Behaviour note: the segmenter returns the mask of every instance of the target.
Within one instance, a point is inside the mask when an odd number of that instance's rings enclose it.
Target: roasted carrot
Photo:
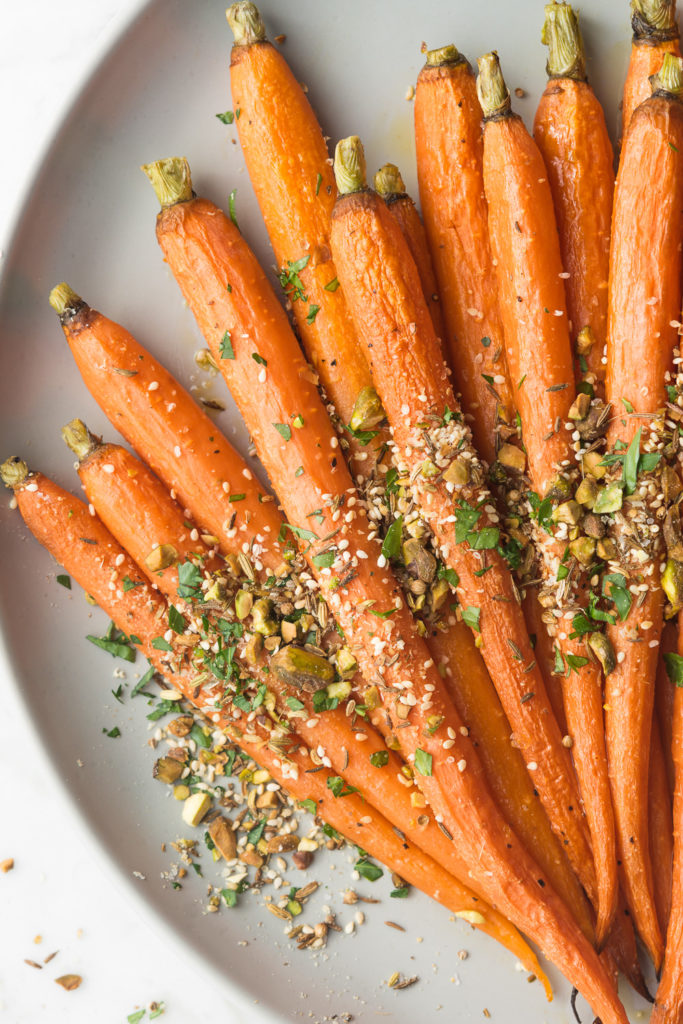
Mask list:
[[[440,817],[484,892],[493,893],[501,910],[520,922],[592,1001],[603,1020],[625,1020],[602,963],[546,880],[539,900],[538,879],[542,874],[504,822],[483,781],[476,752],[461,731],[464,724],[448,699],[442,680],[397,589],[399,584],[381,560],[382,576],[375,571],[381,552],[363,517],[355,512],[356,492],[349,473],[339,456],[337,440],[285,316],[254,257],[232,222],[207,200],[172,195],[160,189],[165,205],[157,221],[157,235],[165,257],[211,349],[217,353],[224,329],[249,336],[269,365],[266,380],[259,382],[243,345],[232,360],[221,360],[221,367],[304,551],[312,575],[318,581],[364,674],[381,682],[380,695],[419,784],[436,815]],[[305,421],[302,430],[286,430],[293,415]],[[342,501],[351,514],[334,517]],[[384,207],[385,214],[405,246],[397,226]],[[295,482],[294,471],[300,464],[304,469]],[[380,653],[389,648],[394,652],[389,660]],[[395,651],[394,639],[400,635],[402,646]]]
[[[666,935],[671,908],[673,857],[673,825],[672,808],[663,749],[657,716],[655,709],[651,736],[648,787],[650,844],[650,855],[652,863],[655,901],[662,933]]]
[[[667,662],[671,685],[674,691],[673,728],[673,756],[675,767],[675,787],[673,809],[673,834],[674,850],[671,912],[666,939],[666,949],[662,974],[651,1019],[652,1024],[679,1024],[683,1013],[683,633],[681,616],[679,616],[678,651],[668,653]]]
[[[543,609],[538,599],[537,587],[526,589],[523,599],[524,616],[538,665],[545,683],[552,709],[563,737],[568,735],[561,676],[555,674],[555,644],[542,617]]]
[[[388,162],[376,173],[374,181],[376,191],[382,196],[390,212],[400,226],[418,270],[426,302],[430,311],[435,331],[445,345],[446,331],[434,268],[423,222],[413,200],[407,193],[400,171],[397,166]]]
[[[666,667],[666,655],[677,650],[677,637],[676,620],[665,622],[660,645],[660,650],[655,687],[655,711],[657,716],[671,798],[675,787],[675,775],[672,752],[672,737],[674,694],[675,688],[671,686]]]
[[[614,189],[614,157],[602,108],[587,80],[583,47],[577,16],[569,4],[553,2],[547,5],[542,40],[550,47],[547,68],[549,80],[536,112],[534,123],[534,137],[545,162],[557,220],[571,338],[576,348],[576,377],[591,384],[601,398],[604,393],[604,355],[607,325],[609,251],[611,215]]]
[[[203,537],[212,545],[217,537],[223,555],[233,556],[233,571],[242,572],[244,563],[244,531],[224,528],[225,517],[244,503],[248,510],[245,520],[250,525],[256,545],[256,559],[251,558],[252,567],[258,571],[259,559],[268,567],[281,568],[281,552],[258,538],[276,538],[284,521],[236,452],[199,410],[187,392],[121,327],[75,298],[66,299],[67,285],[53,292],[53,302],[60,307],[67,300],[79,312],[63,315],[64,329],[77,362],[90,389],[114,424],[137,450],[144,454],[165,478],[168,487],[177,488],[183,504],[204,527]],[[499,742],[493,742],[490,733],[486,734],[487,749],[483,764],[498,801],[529,850],[533,849],[556,889],[566,899],[587,935],[591,928],[572,875],[547,834],[545,815],[541,809],[533,809],[524,793],[523,764],[517,751],[505,741],[510,729],[501,721],[489,679],[471,693],[471,716],[488,721],[489,729],[499,728]],[[208,500],[215,491],[216,460],[224,449],[229,457],[226,474],[242,488],[239,505],[230,501],[232,494]],[[189,462],[167,458],[174,446],[175,430],[181,435],[202,437],[202,424],[207,436],[221,446],[217,452],[212,444],[193,445]],[[477,671],[468,664],[463,671],[456,658],[451,658],[450,669],[458,684]],[[174,398],[167,422],[162,414],[170,405],[159,406],[156,395],[160,389]],[[225,460],[217,469],[226,472]],[[156,381],[160,388],[149,388]],[[130,368],[141,366],[135,374]],[[384,712],[378,724],[385,721]]]
[[[258,483],[251,468],[177,380],[121,326],[90,307],[65,283],[51,290],[50,302],[57,314],[84,382],[111,422],[162,480],[185,508],[190,508],[200,528],[210,536],[217,537],[225,553],[241,554],[247,551],[258,571],[260,565],[276,571],[284,562],[278,536],[283,521],[274,500]]]
[[[673,524],[674,509],[663,518],[672,496],[665,474],[657,481],[651,472],[669,474],[669,468],[661,464],[664,423],[654,415],[666,404],[665,380],[672,367],[681,303],[681,235],[683,228],[683,91],[683,62],[667,54],[660,74],[653,81],[653,95],[636,109],[624,138],[615,194],[610,260],[606,395],[615,412],[608,434],[613,473],[608,479],[614,498],[610,578],[628,586],[627,595],[636,594],[617,623],[607,629],[617,656],[617,666],[606,680],[606,735],[620,859],[624,868],[627,901],[636,926],[658,969],[664,945],[655,906],[648,834],[648,768],[655,681],[664,607],[659,567],[663,557],[662,528],[649,529],[652,517]],[[678,600],[672,562],[661,581],[674,605]],[[638,532],[625,542],[624,524]],[[664,503],[655,496],[666,493]]]
[[[533,489],[546,500],[556,501],[545,527],[536,530],[544,586],[539,598],[556,619],[550,630],[556,641],[556,670],[563,676],[564,706],[581,793],[591,833],[598,888],[598,938],[604,943],[616,912],[618,887],[616,843],[604,734],[601,664],[591,657],[594,650],[608,673],[613,657],[606,638],[587,617],[590,565],[594,560],[596,540],[588,535],[580,536],[581,506],[572,496],[582,497],[574,443],[566,425],[567,419],[587,420],[591,401],[583,394],[583,406],[576,402],[571,346],[564,302],[561,258],[551,193],[540,153],[520,118],[513,113],[496,54],[481,57],[478,88],[484,116],[484,183],[488,206],[492,254],[496,260],[507,362],[520,382],[515,394]],[[568,527],[574,527],[574,540],[568,536]]]
[[[401,838],[385,818],[353,792],[337,799],[328,771],[310,772],[311,754],[302,744],[287,742],[287,733],[277,725],[252,721],[245,730],[233,715],[217,710],[224,702],[224,684],[205,683],[189,662],[187,645],[161,651],[154,642],[166,627],[169,605],[140,575],[137,566],[97,517],[90,516],[87,506],[40,473],[30,474],[21,459],[10,459],[0,469],[3,482],[14,489],[21,514],[32,533],[98,603],[120,629],[136,635],[138,648],[167,681],[270,772],[297,800],[315,800],[317,813],[343,834],[460,917],[498,939],[540,977],[550,999],[551,989],[537,959],[516,930],[498,913],[406,839]]]
[[[513,431],[513,405],[503,347],[503,330],[499,312],[497,291],[490,283],[496,278],[489,241],[482,173],[481,109],[476,95],[475,78],[469,63],[452,44],[426,53],[426,63],[418,77],[414,110],[418,179],[422,214],[435,268],[446,329],[445,348],[462,400],[462,409],[472,429],[477,450],[491,464],[496,458],[500,433],[505,441]]]
[[[633,37],[628,69],[623,91],[622,110],[622,137],[625,136],[635,109],[650,96],[650,77],[660,71],[666,52],[680,57],[679,29],[676,20],[676,0],[631,0]]]
[[[90,503],[120,545],[130,553],[141,570],[169,601],[180,605],[182,611],[194,604],[197,612],[218,618],[225,614],[242,624],[243,633],[236,655],[245,676],[253,676],[268,687],[266,704],[271,692],[276,698],[279,717],[313,749],[323,752],[319,762],[337,772],[402,833],[462,882],[468,873],[454,843],[446,838],[428,809],[408,792],[400,758],[386,749],[379,736],[347,705],[327,708],[321,712],[312,694],[293,685],[294,669],[288,667],[286,683],[280,674],[278,657],[269,657],[267,651],[249,662],[248,651],[256,635],[256,610],[252,615],[247,595],[255,602],[262,589],[248,590],[248,580],[233,580],[232,593],[212,551],[188,525],[183,511],[149,469],[127,450],[118,445],[102,443],[77,419],[63,429],[64,440],[79,458],[79,475]],[[219,613],[205,606],[181,586],[193,564],[208,585],[207,600],[222,605]],[[285,643],[285,620],[280,624],[281,635],[271,632],[284,645],[281,649],[303,660],[306,654],[291,635]],[[331,705],[351,691],[350,683],[332,683],[329,691]],[[567,898],[576,899],[576,888],[567,885],[560,866],[551,865],[564,887]],[[592,928],[580,903],[576,910],[589,936]],[[274,631],[278,612],[274,609],[271,618]]]
[[[280,281],[290,302],[304,349],[341,421],[361,437],[347,437],[355,464],[354,471],[362,473],[383,441],[383,434],[366,447],[362,437],[383,419],[382,410],[364,399],[372,383],[364,353],[358,342],[329,250],[329,225],[336,192],[326,141],[306,94],[281,53],[266,38],[265,25],[255,4],[241,1],[228,8],[227,19],[234,35],[230,71],[233,106],[241,112],[235,122],[248,172],[281,273]],[[347,358],[339,356],[342,344]]]

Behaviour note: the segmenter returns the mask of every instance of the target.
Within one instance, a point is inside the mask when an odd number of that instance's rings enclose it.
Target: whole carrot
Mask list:
[[[604,393],[604,365],[602,361],[606,342],[610,229],[614,186],[613,153],[602,108],[587,80],[583,47],[577,16],[569,4],[553,2],[547,5],[542,40],[550,47],[547,68],[549,80],[536,112],[534,123],[534,137],[544,159],[556,214],[572,342],[577,346],[576,361],[577,381],[586,378],[601,398]]]
[[[515,393],[532,485],[538,496],[530,511],[537,521],[542,497],[551,507],[541,527],[534,523],[544,584],[538,599],[551,614],[550,632],[555,638],[555,671],[564,676],[563,689],[565,711],[580,788],[591,832],[598,886],[598,938],[604,943],[616,912],[618,885],[615,830],[604,736],[602,673],[613,670],[614,655],[598,624],[588,618],[591,565],[595,558],[596,538],[582,532],[582,496],[575,445],[566,425],[568,419],[587,421],[591,401],[576,402],[571,346],[564,303],[561,257],[550,192],[540,152],[518,116],[513,113],[496,54],[480,58],[478,87],[484,115],[484,184],[489,210],[491,245],[497,266],[507,361],[522,383]]]
[[[634,111],[650,94],[650,77],[660,71],[666,52],[680,57],[680,43],[678,26],[676,20],[676,0],[631,0],[633,37],[628,69],[623,91],[622,110],[622,137],[626,135]]]
[[[399,168],[388,162],[376,173],[374,181],[376,191],[382,196],[390,212],[397,222],[405,238],[418,270],[424,294],[437,335],[445,344],[446,332],[441,303],[438,293],[438,286],[424,226],[414,202],[407,193]]]
[[[683,61],[666,54],[661,72],[653,80],[653,95],[635,111],[624,139],[615,194],[610,260],[606,395],[616,411],[608,433],[610,474],[605,492],[612,495],[612,547],[606,580],[628,595],[618,621],[607,630],[617,656],[617,666],[606,682],[606,735],[620,859],[623,865],[628,904],[638,930],[657,967],[662,963],[663,943],[655,905],[648,835],[648,777],[650,734],[665,597],[662,585],[677,612],[680,598],[676,585],[675,556],[660,581],[660,564],[663,556],[662,531],[676,547],[667,525],[675,526],[675,511],[666,512],[672,496],[664,475],[657,481],[649,474],[666,472],[665,423],[654,414],[666,404],[665,377],[672,367],[681,303],[681,238],[683,219]]]
[[[675,768],[675,785],[673,811],[673,834],[674,844],[673,883],[671,903],[671,912],[666,939],[666,949],[662,974],[651,1019],[654,1024],[680,1024],[683,1007],[683,632],[679,615],[679,624],[678,650],[667,655],[667,667],[671,685],[674,690],[673,735],[673,757]]]
[[[199,526],[209,535],[217,537],[224,550],[238,555],[248,553],[255,564],[275,571],[284,563],[278,536],[283,521],[275,503],[257,481],[252,470],[180,383],[123,327],[90,307],[65,283],[51,290],[50,303],[57,313],[70,348],[86,386],[114,426],[166,484],[185,508],[191,509]]]
[[[503,346],[503,329],[499,313],[497,291],[491,284],[496,274],[489,242],[487,212],[482,173],[483,150],[480,107],[476,92],[475,78],[469,63],[452,44],[426,53],[426,63],[418,76],[414,114],[418,179],[422,214],[435,268],[446,327],[445,348],[462,400],[462,409],[472,429],[477,450],[490,464],[495,460],[500,442],[514,433],[513,406]]]
[[[585,989],[604,1021],[625,1019],[601,962],[547,882],[538,898],[538,869],[505,825],[482,780],[478,759],[462,732],[462,720],[451,705],[440,676],[402,600],[397,600],[397,581],[381,561],[382,576],[375,572],[381,551],[362,518],[352,512],[356,491],[338,453],[338,443],[285,317],[255,259],[232,222],[204,198],[172,203],[167,195],[168,204],[158,217],[156,237],[210,347],[218,351],[219,329],[230,328],[255,340],[268,365],[268,377],[260,388],[244,348],[221,367],[304,550],[311,572],[322,588],[364,673],[381,681],[380,695],[422,791],[454,839],[483,891],[494,894],[500,909],[519,921]],[[293,414],[302,416],[307,431],[279,431]],[[342,499],[353,515],[333,518]],[[293,484],[294,468],[300,464],[304,471]],[[316,530],[303,526],[314,513]],[[224,286],[230,276],[232,293]],[[401,239],[400,230],[385,212]]]
[[[657,715],[655,709],[651,735],[648,790],[650,839],[650,853],[653,869],[653,880],[655,900],[660,925],[663,935],[667,930],[671,908],[673,855],[673,823],[671,798],[669,790],[664,753]]]
[[[236,721],[235,707],[230,715],[221,710],[226,685],[207,682],[188,663],[188,645],[166,640],[162,648],[159,634],[165,627],[169,607],[157,591],[141,578],[136,565],[97,517],[90,514],[88,507],[40,473],[29,473],[24,461],[14,458],[3,463],[0,472],[3,482],[14,490],[21,514],[32,533],[91,595],[119,628],[136,636],[135,644],[163,677],[191,703],[210,716],[211,721],[264,767],[296,800],[314,800],[317,813],[332,826],[404,878],[474,926],[497,938],[542,979],[550,999],[552,991],[533,952],[505,919],[405,838],[400,837],[386,819],[353,791],[338,799],[335,778],[323,768],[311,774],[311,752],[300,743],[292,743],[286,731],[266,718],[246,724]],[[191,636],[190,629],[176,636]]]
[[[666,656],[677,649],[677,635],[676,620],[665,622],[661,638],[659,659],[655,687],[655,711],[657,715],[669,787],[669,791],[672,797],[675,787],[675,775],[672,752],[672,737],[673,711],[675,688],[671,686],[666,667]]]
[[[350,426],[352,433],[348,440],[357,473],[373,462],[383,436],[368,445],[364,438],[383,420],[382,409],[367,396],[372,383],[364,354],[357,340],[329,248],[330,215],[337,195],[325,138],[307,96],[280,52],[266,38],[265,25],[255,4],[243,0],[228,8],[227,19],[235,39],[231,54],[230,79],[234,107],[241,112],[235,121],[247,169],[280,269],[280,281],[291,304],[300,338],[323,388],[344,425]],[[340,345],[344,345],[345,359],[340,354]]]

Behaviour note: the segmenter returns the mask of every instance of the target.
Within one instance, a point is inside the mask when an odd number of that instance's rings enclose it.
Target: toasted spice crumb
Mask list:
[[[15,863],[13,858],[8,858],[0,862],[0,869],[3,873],[7,873],[13,869]]]
[[[405,928],[402,926],[392,921],[386,921],[383,923],[387,926],[402,932],[405,932]]]
[[[66,974],[55,979],[56,983],[68,991],[71,991],[79,988],[82,982],[82,976],[75,974]]]
[[[42,969],[42,965],[33,960],[29,959],[24,959],[24,963],[37,969]]]

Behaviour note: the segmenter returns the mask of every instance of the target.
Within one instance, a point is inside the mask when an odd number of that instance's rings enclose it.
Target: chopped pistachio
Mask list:
[[[436,573],[437,563],[435,558],[418,540],[411,538],[402,544],[402,554],[404,563],[411,575],[428,584],[433,580]]]
[[[238,619],[243,620],[249,615],[252,609],[254,601],[253,595],[250,591],[240,590],[235,597],[235,613]]]
[[[667,558],[666,566],[661,578],[661,585],[670,604],[669,615],[677,614],[683,607],[683,563],[677,561],[672,558]]]
[[[334,668],[327,659],[306,649],[290,644],[280,649],[272,658],[270,664],[272,669],[285,684],[313,692],[326,688],[334,679]]]
[[[616,557],[617,549],[615,542],[610,537],[603,537],[597,541],[597,549],[596,549],[598,557],[606,561],[612,560]]]
[[[574,499],[564,502],[555,508],[552,514],[553,521],[557,523],[563,523],[571,525],[577,525],[580,521],[583,514],[581,507]]]
[[[568,411],[568,418],[573,421],[581,421],[585,419],[589,412],[591,404],[590,396],[584,393],[579,393]]]
[[[591,328],[589,326],[585,326],[580,331],[577,337],[576,346],[577,354],[585,356],[590,352],[595,342],[595,338]]]
[[[607,467],[600,465],[603,459],[603,455],[596,451],[585,452],[582,458],[583,469],[585,473],[589,474],[597,479],[601,479],[606,475]]]
[[[590,565],[593,559],[596,548],[596,540],[587,536],[582,536],[570,542],[569,547],[572,555],[583,565]]]
[[[470,466],[468,461],[462,458],[455,458],[443,472],[443,480],[456,486],[461,486],[467,484],[470,478]]]
[[[174,798],[179,801],[183,801],[187,799],[190,794],[190,790],[188,786],[184,784],[181,784],[174,787],[173,794]]]
[[[683,562],[683,538],[681,530],[680,511],[679,506],[674,506],[668,510],[664,520],[663,529],[663,536],[669,557],[679,562]]]
[[[609,675],[616,667],[617,662],[616,657],[612,643],[604,633],[595,631],[588,635],[587,642],[590,649],[594,653],[601,665],[605,676]]]
[[[369,430],[377,426],[385,419],[386,415],[376,391],[372,386],[366,386],[361,390],[356,399],[349,425],[353,431],[364,431]]]
[[[575,493],[575,498],[578,503],[590,509],[593,509],[599,490],[599,486],[595,478],[591,476],[586,476],[579,485]]]
[[[439,470],[435,464],[431,459],[426,459],[422,464],[420,472],[422,476],[428,479],[436,476],[439,474]]]
[[[167,784],[172,784],[180,778],[185,767],[184,763],[173,758],[167,757],[163,757],[156,760],[153,770],[153,777]]]
[[[297,637],[297,627],[296,623],[283,620],[280,625],[282,639],[284,643],[292,643]]]
[[[373,685],[374,686],[367,687],[363,694],[363,701],[365,705],[370,711],[375,710],[380,706],[381,700],[378,687]]]
[[[278,623],[273,614],[273,603],[270,599],[264,598],[260,598],[252,605],[252,626],[255,632],[261,633],[264,636],[270,636],[278,632]]]
[[[244,649],[244,657],[248,664],[255,665],[258,661],[264,646],[264,641],[261,633],[254,633],[247,642]]]
[[[502,444],[498,452],[498,462],[507,470],[514,473],[523,473],[526,467],[526,457],[524,452],[518,446],[505,443],[506,444]]]
[[[575,426],[581,438],[585,441],[593,441],[600,437],[605,433],[609,418],[610,406],[598,401],[592,403],[590,408],[584,419],[575,422]]]
[[[623,491],[619,484],[615,482],[601,488],[596,499],[592,510],[597,514],[603,514],[612,513],[619,510],[622,506],[623,498]]]
[[[440,579],[435,582],[431,588],[430,594],[432,610],[435,612],[440,610],[446,601],[449,595],[450,589],[448,582],[444,579]]]
[[[544,497],[557,501],[563,502],[571,497],[571,488],[568,480],[564,477],[558,474],[554,479]]]
[[[145,559],[145,563],[148,569],[153,572],[161,571],[175,564],[178,559],[178,553],[175,547],[170,544],[161,544],[153,549]]]
[[[597,515],[593,513],[588,513],[584,518],[581,525],[585,534],[596,539],[602,538],[606,531],[606,527],[604,521]]]
[[[328,695],[331,699],[335,698],[339,700],[344,700],[351,694],[351,686],[350,682],[342,680],[328,684],[326,691]]]
[[[233,860],[237,854],[236,836],[229,822],[224,817],[219,816],[210,823],[208,830],[210,836],[215,846],[226,861]]]
[[[210,602],[214,602],[225,603],[227,599],[227,589],[225,580],[220,577],[215,577],[204,595],[205,601]]]
[[[336,668],[340,675],[345,676],[355,674],[358,668],[357,660],[348,647],[344,646],[337,651]]]
[[[661,479],[661,485],[664,498],[665,504],[669,505],[678,498],[683,490],[680,479],[676,471],[672,467],[665,465],[662,470]]]
[[[184,822],[192,827],[196,827],[208,812],[211,806],[212,802],[211,796],[207,793],[203,792],[198,792],[189,796],[184,802],[182,812],[182,817]]]

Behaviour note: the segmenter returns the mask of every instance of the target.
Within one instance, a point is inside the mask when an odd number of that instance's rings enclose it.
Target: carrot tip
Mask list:
[[[67,283],[63,282],[53,288],[49,295],[49,303],[55,312],[61,317],[67,314],[75,312],[84,305],[83,301]]]
[[[193,198],[192,182],[189,164],[186,158],[174,157],[153,162],[140,167],[147,176],[153,187],[162,209]]]
[[[226,18],[234,36],[234,46],[248,46],[266,39],[265,25],[258,9],[253,3],[243,0],[233,4],[226,12]]]
[[[503,77],[497,52],[493,51],[478,58],[477,93],[485,119],[492,119],[507,116],[511,110],[511,104],[510,95]]]
[[[5,485],[9,488],[15,489],[23,484],[29,474],[28,466],[22,459],[17,456],[13,456],[0,465],[0,477]]]
[[[397,166],[391,163],[387,163],[377,172],[374,178],[374,186],[379,195],[386,199],[392,197],[406,194],[406,190],[404,182]]]
[[[81,462],[97,448],[100,444],[101,440],[91,433],[83,421],[77,418],[71,421],[63,427],[61,433],[66,444]]]
[[[341,196],[362,190],[367,187],[366,162],[362,142],[358,136],[350,136],[338,142],[335,150],[334,165],[334,172],[338,190]]]
[[[579,81],[586,81],[585,60],[582,37],[580,32],[578,15],[568,3],[553,2],[545,6],[545,20],[541,37],[541,42],[549,47],[549,53],[546,70],[549,77],[570,78]]]
[[[664,92],[674,97],[679,98],[683,96],[683,59],[666,52],[661,69],[658,73],[650,77],[652,92]]]
[[[439,67],[447,64],[460,63],[465,60],[464,56],[460,53],[454,44],[448,44],[440,48],[426,51],[425,58],[427,66],[434,67]]]

